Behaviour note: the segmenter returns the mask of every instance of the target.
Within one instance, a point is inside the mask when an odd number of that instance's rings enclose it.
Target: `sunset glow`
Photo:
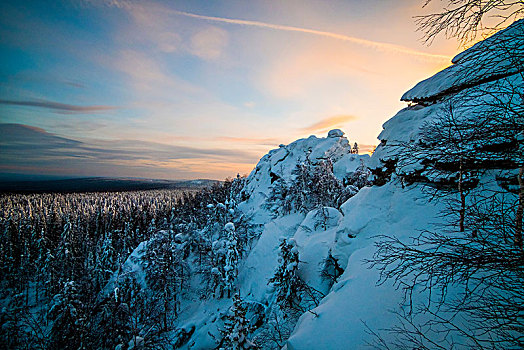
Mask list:
[[[70,176],[121,176],[175,179],[207,178],[220,179],[249,171],[268,150],[312,134],[323,138],[331,128],[342,128],[351,142],[358,142],[362,151],[371,150],[384,122],[406,105],[399,100],[402,94],[416,83],[450,64],[450,60],[460,49],[456,41],[436,40],[430,48],[421,44],[412,16],[427,12],[418,1],[235,1],[219,2],[197,1],[90,1],[73,0],[50,3],[37,1],[4,1],[1,5],[0,46],[2,53],[0,73],[0,173]]]

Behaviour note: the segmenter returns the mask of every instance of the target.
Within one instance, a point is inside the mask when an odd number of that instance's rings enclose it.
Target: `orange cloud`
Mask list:
[[[275,138],[257,138],[235,137],[219,137],[215,140],[231,143],[250,144],[262,145],[267,146],[272,146],[277,144],[280,142]]]
[[[371,154],[372,154],[377,145],[373,145],[363,144],[358,143],[359,148],[359,152],[362,154],[366,153]]]
[[[340,127],[344,124],[351,121],[358,119],[356,116],[350,115],[338,115],[330,117],[321,120],[313,124],[301,129],[305,132],[311,133],[318,132],[323,132],[327,131],[332,128],[336,127]]]

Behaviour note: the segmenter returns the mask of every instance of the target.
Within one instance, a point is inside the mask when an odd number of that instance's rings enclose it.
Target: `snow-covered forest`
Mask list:
[[[469,48],[452,59],[452,65],[414,86],[401,97],[408,105],[387,121],[378,137],[380,143],[372,155],[359,154],[355,136],[334,128],[324,137],[309,136],[269,151],[246,178],[239,176],[198,191],[157,191],[69,194],[1,195],[0,200],[0,244],[1,294],[0,345],[10,349],[360,349],[524,349],[524,19],[520,19]],[[466,41],[479,22],[453,25],[464,13],[456,12],[443,19],[429,17],[418,22],[430,39],[439,30]],[[438,27],[442,19],[449,25]]]
[[[296,164],[286,176],[276,170],[264,175],[264,191],[252,196],[253,189],[247,188],[255,183],[241,176],[199,191],[160,190],[132,192],[65,194],[3,195],[1,223],[3,238],[1,246],[3,281],[1,342],[9,348],[122,348],[140,346],[159,348],[185,344],[195,330],[180,328],[179,323],[191,309],[202,303],[224,307],[233,300],[235,317],[225,316],[224,323],[211,338],[219,347],[238,343],[252,344],[246,335],[258,327],[251,325],[254,314],[264,323],[262,316],[269,306],[259,302],[247,308],[238,287],[239,270],[262,232],[263,225],[253,220],[254,213],[241,209],[251,197],[263,196],[264,203],[259,209],[265,220],[286,216],[300,217],[316,208],[321,208],[315,216],[315,224],[324,227],[333,211],[368,183],[369,174],[362,161],[370,157],[351,153],[351,148],[340,131],[334,131],[328,140],[311,138],[280,149],[278,163],[292,152],[295,156],[289,158]],[[323,293],[308,285],[298,275],[299,255],[294,241],[282,238],[278,254],[282,260],[274,275],[266,281],[275,291],[275,305],[271,305],[271,316],[278,322],[295,317],[318,304]],[[283,342],[292,330],[286,325],[286,332],[276,340],[273,326],[261,328],[259,337],[272,346]],[[355,162],[351,175],[339,180],[335,175],[332,159],[340,159],[347,166]],[[333,269],[337,261],[332,258],[326,264],[326,284],[332,284],[338,272]],[[329,158],[311,159],[330,153]],[[316,146],[317,150],[313,156],[310,150]]]

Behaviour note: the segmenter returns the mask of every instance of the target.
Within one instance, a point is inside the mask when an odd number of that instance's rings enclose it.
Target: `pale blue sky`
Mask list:
[[[0,172],[98,176],[124,176],[162,178],[222,178],[249,171],[263,154],[281,144],[314,134],[324,137],[329,128],[339,127],[346,131],[348,138],[363,145],[374,145],[382,124],[405,105],[398,101],[402,93],[416,83],[448,65],[458,48],[455,41],[437,40],[430,48],[421,43],[411,16],[423,13],[420,1],[119,1],[64,1],[53,2],[33,1],[3,1],[0,7],[0,133]]]

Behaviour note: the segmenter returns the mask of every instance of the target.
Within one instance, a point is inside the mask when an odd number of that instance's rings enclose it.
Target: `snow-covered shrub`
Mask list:
[[[296,165],[292,172],[292,179],[288,182],[284,179],[280,177],[276,178],[271,187],[271,191],[265,203],[265,207],[275,216],[284,215],[288,214],[293,211],[306,213],[316,208],[325,206],[337,208],[357,192],[351,187],[345,186],[343,182],[336,177],[333,172],[333,165],[330,159],[322,160],[314,166],[307,156],[306,160]]]

